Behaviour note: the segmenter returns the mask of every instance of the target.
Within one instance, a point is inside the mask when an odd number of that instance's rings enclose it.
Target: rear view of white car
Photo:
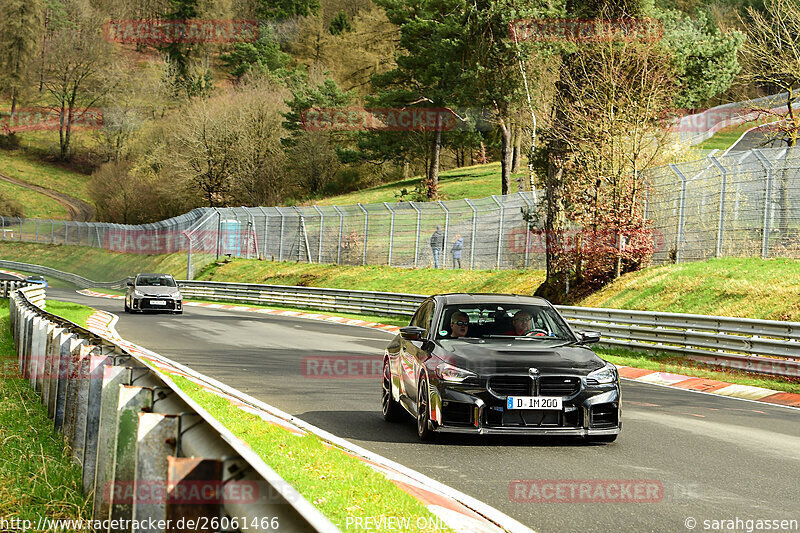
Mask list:
[[[176,282],[172,275],[166,274],[144,273],[136,276],[134,280],[127,283],[127,288],[124,307],[125,313],[151,311],[161,311],[182,314],[182,297]]]

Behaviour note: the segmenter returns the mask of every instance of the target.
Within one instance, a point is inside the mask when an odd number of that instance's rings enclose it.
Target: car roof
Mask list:
[[[162,273],[140,273],[136,275],[138,276],[157,276],[174,277],[170,274]]]
[[[549,306],[550,304],[546,299],[534,296],[511,294],[485,293],[445,293],[433,296],[445,305],[469,305],[492,304],[541,305]]]

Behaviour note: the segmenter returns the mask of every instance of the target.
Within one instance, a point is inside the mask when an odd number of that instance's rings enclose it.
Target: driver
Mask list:
[[[532,318],[530,313],[525,310],[520,310],[513,316],[512,323],[512,329],[504,333],[504,335],[513,336],[523,336],[528,332],[532,330]]]
[[[469,316],[460,310],[452,315],[450,323],[451,329],[450,338],[457,338],[466,336],[469,326]]]

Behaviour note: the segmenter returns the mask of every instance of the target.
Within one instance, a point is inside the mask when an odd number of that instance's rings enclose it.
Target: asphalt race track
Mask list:
[[[791,409],[627,381],[623,383],[624,430],[616,442],[609,445],[587,445],[579,442],[497,437],[442,436],[431,445],[418,442],[413,423],[385,424],[380,415],[380,378],[311,379],[300,371],[303,356],[381,356],[390,335],[377,330],[299,319],[186,306],[184,315],[127,315],[122,312],[122,301],[87,297],[65,290],[48,289],[48,298],[78,302],[121,315],[116,329],[123,337],[206,374],[318,426],[474,496],[541,532],[588,531],[689,531],[694,518],[696,531],[706,531],[704,520],[800,520],[800,411]],[[615,481],[651,480],[664,488],[656,503],[518,503],[511,500],[508,486],[514,480],[606,480]]]

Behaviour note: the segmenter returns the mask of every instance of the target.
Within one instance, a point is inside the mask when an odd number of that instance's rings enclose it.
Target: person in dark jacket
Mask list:
[[[431,235],[430,242],[431,249],[433,254],[434,268],[439,269],[440,267],[440,261],[441,255],[444,250],[444,234],[442,231],[440,226],[436,226],[435,232]]]
[[[454,242],[451,250],[453,259],[453,268],[462,268],[461,261],[462,254],[463,248],[463,239],[460,235],[456,235],[456,238]]]

